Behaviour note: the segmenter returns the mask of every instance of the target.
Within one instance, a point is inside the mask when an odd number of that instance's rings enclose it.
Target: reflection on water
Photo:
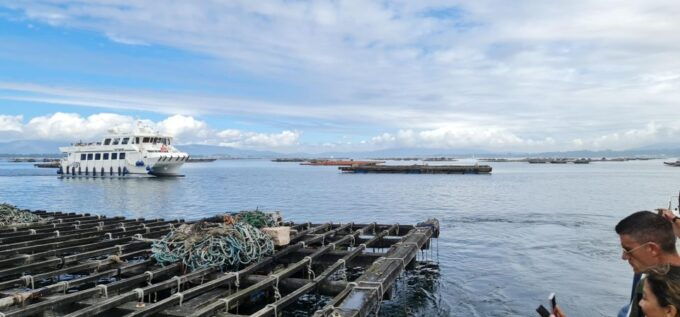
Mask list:
[[[419,261],[402,274],[390,291],[391,298],[383,301],[379,310],[380,316],[450,316],[450,309],[440,294],[438,289],[441,285],[439,266],[435,261]],[[323,308],[327,305],[331,298],[313,292],[302,297],[292,305],[288,306],[282,316],[298,317],[311,316],[314,312]],[[348,279],[352,280],[364,273],[360,266],[348,270]]]
[[[181,180],[175,177],[161,178],[94,178],[68,177],[59,179],[63,184],[74,191],[79,192],[78,197],[82,202],[84,206],[95,206],[104,203],[113,205],[123,211],[123,215],[134,218],[150,217],[141,211],[157,206],[161,208],[166,208],[165,204],[171,200],[173,194],[175,194],[177,185]],[[164,217],[161,213],[156,217]],[[96,214],[101,212],[92,211]]]
[[[310,221],[412,223],[434,216],[441,220],[438,278],[429,280],[426,272],[407,273],[395,290],[394,299],[385,303],[383,310],[397,316],[533,316],[537,305],[544,302],[550,292],[557,292],[562,305],[574,316],[612,316],[627,301],[631,272],[627,264],[620,260],[618,241],[613,229],[618,220],[635,211],[668,205],[669,196],[677,194],[680,169],[663,166],[660,160],[557,165],[550,164],[490,163],[495,171],[490,175],[413,175],[341,174],[336,168],[303,166],[293,163],[275,163],[262,160],[244,160],[187,164],[183,168],[186,178],[109,179],[105,178],[58,179],[52,169],[35,169],[30,164],[0,162],[0,200],[25,208],[81,212],[132,217],[198,219],[220,212],[257,208],[282,211],[286,219],[298,222]]]
[[[384,302],[380,309],[381,315],[386,316],[451,316],[451,308],[446,299],[442,297],[439,289],[441,286],[439,265],[435,262],[428,261],[416,263],[413,269],[405,271],[393,288],[392,293],[392,299]]]

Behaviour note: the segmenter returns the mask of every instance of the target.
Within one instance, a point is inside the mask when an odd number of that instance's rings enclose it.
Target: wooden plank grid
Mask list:
[[[0,317],[20,317],[44,314],[73,317],[95,316],[104,313],[110,316],[232,316],[276,316],[305,294],[315,292],[332,297],[329,305],[314,314],[318,316],[364,316],[378,308],[383,297],[420,249],[427,246],[430,238],[438,233],[438,223],[430,222],[423,226],[375,224],[286,223],[298,232],[286,247],[278,247],[274,254],[234,272],[222,272],[217,267],[188,272],[180,263],[163,266],[156,263],[151,255],[149,238],[160,238],[184,220],[166,221],[162,219],[130,219],[82,214],[40,211],[36,213],[48,220],[40,223],[0,229]],[[352,282],[338,278],[350,264],[366,267],[365,273]],[[369,252],[368,248],[389,249],[386,253]]]

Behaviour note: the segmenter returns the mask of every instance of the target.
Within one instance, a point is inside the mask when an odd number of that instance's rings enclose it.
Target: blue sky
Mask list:
[[[176,137],[180,143],[199,143],[284,151],[368,150],[405,147],[444,148],[475,148],[499,151],[536,151],[590,149],[623,149],[657,143],[675,142],[680,135],[676,113],[680,106],[679,5],[672,1],[581,1],[577,2],[501,1],[291,1],[169,2],[160,8],[155,1],[94,0],[90,1],[0,1],[0,136],[4,139],[65,139],[98,138],[111,125],[128,125],[139,118]]]

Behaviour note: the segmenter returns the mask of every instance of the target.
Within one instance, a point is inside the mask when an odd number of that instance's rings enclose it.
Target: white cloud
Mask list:
[[[5,141],[18,140],[57,140],[69,142],[78,140],[89,141],[96,140],[113,131],[120,132],[133,131],[138,121],[160,132],[175,137],[175,144],[188,144],[192,143],[228,146],[243,148],[264,149],[288,148],[298,144],[302,132],[285,130],[279,133],[273,133],[269,134],[236,130],[229,130],[217,131],[209,127],[207,123],[190,116],[174,115],[157,122],[146,119],[142,120],[129,116],[109,113],[99,113],[84,117],[75,113],[64,113],[58,112],[50,115],[37,116],[24,123],[22,116],[16,116],[0,115],[0,138]]]
[[[510,130],[498,127],[475,127],[459,125],[427,130],[418,130],[406,129],[393,133],[383,133],[372,138],[368,143],[378,148],[411,147],[417,148],[456,149],[480,149],[500,151],[525,151],[529,152],[550,151],[582,150],[586,149],[595,150],[625,150],[646,145],[663,143],[678,144],[680,137],[680,127],[663,125],[652,122],[643,127],[636,129],[632,129],[585,138],[565,139],[556,139],[552,137],[547,137],[540,139],[521,137]]]
[[[577,149],[596,149],[601,150],[606,149],[621,150],[657,143],[666,143],[677,144],[680,137],[680,127],[676,126],[667,126],[659,125],[653,121],[642,128],[623,131],[600,136],[587,140],[576,139],[571,142]]]
[[[142,41],[136,40],[131,38],[123,37],[113,33],[106,33],[106,36],[113,41],[118,43],[130,45],[148,45],[148,44]]]
[[[206,122],[198,120],[190,116],[174,115],[157,123],[157,127],[160,132],[170,135],[186,143],[192,141],[200,142],[209,138],[213,132],[208,126]]]
[[[435,129],[414,131],[410,129],[404,130],[399,130],[396,134],[384,133],[371,139],[371,143],[380,147],[405,147],[428,148],[445,149],[449,148],[462,149],[512,150],[517,151],[535,151],[541,149],[548,149],[553,147],[555,143],[554,139],[548,138],[537,140],[521,138],[506,129],[495,127],[476,127],[461,125],[452,125]]]
[[[28,123],[24,125],[24,138],[31,139],[51,139],[49,140],[81,139],[85,140],[94,137],[99,137],[107,133],[108,129],[116,127],[123,128],[127,127],[128,131],[132,126],[134,119],[128,116],[106,113],[95,114],[87,117],[81,117],[79,114],[58,112],[49,116],[40,116],[32,118]]]
[[[289,148],[298,145],[301,134],[299,131],[292,131],[286,130],[279,133],[271,134],[247,132],[231,129],[221,131],[217,134],[221,139],[220,145],[224,146],[243,147],[270,148]]]
[[[23,116],[19,115],[18,116],[0,115],[0,132],[22,132],[22,126],[21,121],[22,123]]]

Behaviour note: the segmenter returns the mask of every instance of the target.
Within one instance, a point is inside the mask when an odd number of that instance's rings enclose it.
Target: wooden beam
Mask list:
[[[100,256],[116,254],[122,255],[125,252],[133,251],[147,248],[152,244],[148,242],[133,242],[128,244],[90,251],[62,257],[23,265],[0,270],[0,277],[16,275],[26,272],[30,272],[36,269],[57,266],[61,265],[62,267],[71,263],[90,258]]]
[[[138,285],[148,279],[148,274],[141,274],[129,278],[107,284],[100,284],[95,287],[72,293],[59,296],[40,302],[28,306],[19,310],[5,313],[5,317],[24,317],[33,315],[51,308],[79,301],[85,298],[92,297],[96,295],[107,295],[115,292],[121,289]],[[160,276],[174,272],[179,272],[179,264],[173,264],[153,271],[153,276]]]
[[[115,269],[103,271],[91,274],[85,277],[56,283],[38,289],[34,289],[29,291],[17,293],[11,296],[0,299],[0,308],[2,308],[17,304],[22,304],[27,300],[44,297],[56,293],[57,291],[66,293],[69,288],[77,287],[91,283],[95,284],[99,279],[104,278],[118,276],[126,272],[134,270],[141,266],[148,267],[155,262],[151,260],[146,261],[122,267],[119,269]]]
[[[353,234],[345,236],[334,244],[330,244],[320,248],[314,253],[305,258],[270,276],[266,279],[245,289],[241,290],[203,308],[190,315],[192,317],[200,317],[209,316],[222,307],[228,312],[232,304],[235,304],[244,298],[255,292],[274,286],[282,279],[286,278],[298,271],[312,264],[313,260],[325,253],[330,251],[337,245],[350,242],[350,236],[355,237],[360,235],[371,229],[372,225],[358,230],[356,230]],[[346,228],[342,226],[332,231],[338,232]]]
[[[255,317],[262,317],[276,314],[278,311],[293,303],[301,296],[316,288],[318,288],[321,283],[325,281],[334,273],[342,267],[346,267],[346,263],[350,261],[372,244],[378,242],[382,237],[386,236],[397,228],[397,224],[379,233],[370,240],[351,251],[340,260],[337,261],[312,280],[295,291],[275,302],[266,306],[250,316]],[[364,234],[365,230],[361,229],[355,232],[356,237],[357,236]],[[341,240],[347,239],[349,241],[350,236],[347,236]]]
[[[347,287],[347,282],[343,281],[330,281],[326,280],[318,284],[319,294],[327,296],[335,296]],[[279,281],[279,288],[285,292],[292,292],[306,285],[310,280],[302,278],[295,278],[289,277]],[[259,275],[251,274],[246,277],[244,281],[246,286],[249,286],[263,281],[269,277],[266,275]]]
[[[325,309],[317,313],[318,316],[336,316],[349,317],[359,316],[363,317],[368,315],[374,308],[379,306],[384,294],[391,288],[397,278],[410,262],[416,257],[417,253],[430,238],[434,232],[434,226],[424,226],[422,227],[417,227],[409,232],[400,243],[393,245],[387,253],[385,258],[375,262],[371,267],[350,286],[348,293],[339,295],[343,297],[334,302]],[[438,227],[438,220],[435,225]]]
[[[111,266],[119,263],[119,261],[110,258],[103,260],[92,261],[85,263],[79,264],[43,273],[31,275],[26,275],[16,279],[0,282],[0,290],[2,290],[20,286],[25,287],[31,286],[30,281],[39,282],[44,279],[54,278],[64,274],[69,274],[97,269],[101,270],[102,269],[106,270]],[[119,260],[125,260],[137,257],[146,256],[151,253],[151,249],[144,249],[124,254],[118,257]]]
[[[166,280],[155,284],[133,290],[105,300],[74,312],[66,315],[63,317],[83,317],[96,316],[127,302],[138,300],[143,300],[144,296],[174,287],[178,287],[178,293],[182,284],[202,278],[211,273],[215,272],[218,268],[208,268],[192,272],[192,273],[180,276],[175,276],[175,278]]]
[[[45,238],[41,238],[33,236],[33,239],[29,239],[28,241],[15,242],[15,243],[0,244],[0,250],[5,250],[20,247],[39,245],[55,242],[94,236],[106,237],[108,233],[114,234],[116,235],[123,232],[128,233],[134,232],[135,233],[147,233],[143,226],[139,226],[142,228],[137,227],[129,229],[118,228],[104,231],[90,231],[81,233],[62,235],[60,234],[58,238],[56,233],[49,237]],[[177,222],[169,222],[167,223],[153,223],[146,226],[149,230],[161,229],[162,228],[169,229],[173,228],[173,224],[180,224]]]

